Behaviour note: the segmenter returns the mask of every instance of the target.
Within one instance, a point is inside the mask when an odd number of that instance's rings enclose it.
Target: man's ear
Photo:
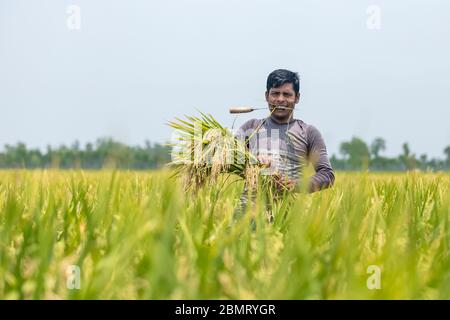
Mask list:
[[[265,95],[266,102],[269,102],[268,95],[269,97],[269,92],[267,91],[266,90]]]
[[[300,93],[297,93],[295,101],[296,105],[299,101],[300,97]]]

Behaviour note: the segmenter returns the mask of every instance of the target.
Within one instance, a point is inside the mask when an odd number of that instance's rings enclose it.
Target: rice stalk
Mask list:
[[[201,117],[190,116],[186,116],[186,120],[175,118],[175,121],[171,121],[167,124],[178,132],[178,138],[176,143],[170,144],[173,150],[172,155],[172,161],[167,165],[174,168],[174,177],[182,178],[184,181],[185,189],[196,191],[207,183],[216,183],[220,174],[233,174],[245,180],[249,180],[251,185],[255,185],[259,172],[260,164],[255,155],[248,151],[245,146],[248,141],[243,141],[234,136],[231,131],[225,128],[216,120],[210,115],[201,112]]]

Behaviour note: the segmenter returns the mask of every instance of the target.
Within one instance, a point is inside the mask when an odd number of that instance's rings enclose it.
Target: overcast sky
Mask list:
[[[165,122],[183,114],[196,114],[196,108],[210,113],[226,126],[231,126],[234,119],[227,111],[230,106],[246,106],[265,107],[264,92],[267,75],[274,69],[285,68],[299,72],[301,79],[301,100],[294,116],[316,126],[322,132],[330,155],[338,152],[340,143],[356,135],[369,142],[379,135],[387,140],[387,156],[399,155],[403,141],[408,141],[413,152],[443,158],[443,148],[450,143],[450,2],[433,0],[366,1],[362,0],[289,0],[220,0],[134,1],[116,0],[0,0],[0,145],[24,142],[30,147],[57,146],[79,140],[83,145],[100,137],[111,136],[125,143],[143,145],[145,140],[165,143],[172,134]],[[237,126],[250,118],[266,116],[264,111],[241,116],[236,121]]]

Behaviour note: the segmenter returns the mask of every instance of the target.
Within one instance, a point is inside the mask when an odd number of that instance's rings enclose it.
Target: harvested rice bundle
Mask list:
[[[187,121],[175,117],[176,121],[168,122],[169,126],[177,130],[178,136],[177,141],[172,144],[172,161],[168,164],[175,169],[174,176],[179,177],[184,177],[186,189],[196,190],[208,181],[214,183],[220,174],[225,173],[234,174],[247,181],[252,185],[257,184],[259,173],[259,162],[254,155],[249,152],[245,146],[246,142],[236,138],[230,130],[221,126],[212,116],[201,112],[201,117],[186,116]]]

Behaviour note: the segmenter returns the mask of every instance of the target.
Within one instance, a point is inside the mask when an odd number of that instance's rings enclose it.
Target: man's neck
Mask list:
[[[276,119],[275,117],[271,116],[270,115],[270,119],[276,123],[281,125],[282,124],[286,124],[290,123],[295,120],[294,119],[292,116],[286,118],[280,119]]]

